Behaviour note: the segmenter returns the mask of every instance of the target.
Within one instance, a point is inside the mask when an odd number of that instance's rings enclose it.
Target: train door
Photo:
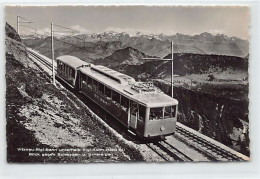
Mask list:
[[[82,83],[81,74],[79,70],[76,70],[75,79],[75,87],[79,89],[77,90],[81,90],[82,86]]]
[[[130,103],[130,117],[129,126],[134,129],[136,129],[137,124],[137,120],[139,116],[137,115],[139,115],[138,108],[138,104],[136,102],[132,101]]]
[[[145,120],[147,108],[141,104],[139,104],[138,107],[139,113],[137,121],[137,125],[136,129],[138,133],[142,135],[144,134],[144,130]]]

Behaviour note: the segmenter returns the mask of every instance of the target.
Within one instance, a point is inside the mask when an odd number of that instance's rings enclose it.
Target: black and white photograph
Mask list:
[[[6,70],[5,75],[6,87],[5,98],[7,163],[29,164],[34,163],[181,163],[207,162],[212,163],[216,162],[227,163],[235,162],[246,163],[251,161],[250,150],[249,90],[250,36],[250,8],[246,6],[220,6],[136,5],[106,6],[98,5],[74,6],[70,5],[56,6],[11,6],[5,6],[5,52]]]

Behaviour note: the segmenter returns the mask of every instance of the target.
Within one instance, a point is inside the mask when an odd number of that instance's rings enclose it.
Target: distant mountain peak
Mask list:
[[[214,36],[210,33],[208,32],[204,32],[199,35],[201,36],[212,36],[210,37]]]
[[[98,64],[111,67],[116,67],[123,64],[128,65],[134,65],[141,64],[145,61],[141,59],[147,56],[147,55],[143,53],[132,47],[125,47],[127,48],[120,49],[116,51],[109,56],[103,59],[97,60],[96,59],[95,64]]]

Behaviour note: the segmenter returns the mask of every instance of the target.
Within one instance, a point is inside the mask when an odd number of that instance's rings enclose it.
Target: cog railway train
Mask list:
[[[64,82],[80,93],[86,96],[97,104],[121,123],[128,128],[128,130],[143,138],[154,138],[161,137],[173,134],[175,131],[176,126],[178,101],[165,94],[158,88],[151,83],[147,82],[137,82],[134,78],[100,65],[95,65],[82,61],[76,57],[65,55],[57,58],[57,72],[56,77]]]

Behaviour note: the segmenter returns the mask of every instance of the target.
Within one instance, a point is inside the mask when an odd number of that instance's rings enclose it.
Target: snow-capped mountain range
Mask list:
[[[207,32],[202,33],[197,35],[187,35],[179,33],[174,35],[156,34],[151,34],[147,35],[139,32],[133,35],[130,35],[124,32],[120,32],[108,31],[109,32],[86,34],[77,34],[67,40],[75,42],[75,40],[77,44],[88,43],[88,42],[102,44],[102,43],[119,42],[122,44],[119,46],[123,48],[130,47],[134,48],[148,55],[154,56],[163,57],[171,52],[171,48],[169,48],[172,40],[174,44],[174,53],[183,53],[206,54],[212,54],[227,55],[245,57],[249,52],[249,42],[236,37],[229,37],[223,34],[213,35]],[[34,35],[26,36],[22,36],[22,39],[43,39],[46,37],[39,35]],[[55,36],[58,39],[66,37]],[[71,38],[76,37],[73,39]]]

